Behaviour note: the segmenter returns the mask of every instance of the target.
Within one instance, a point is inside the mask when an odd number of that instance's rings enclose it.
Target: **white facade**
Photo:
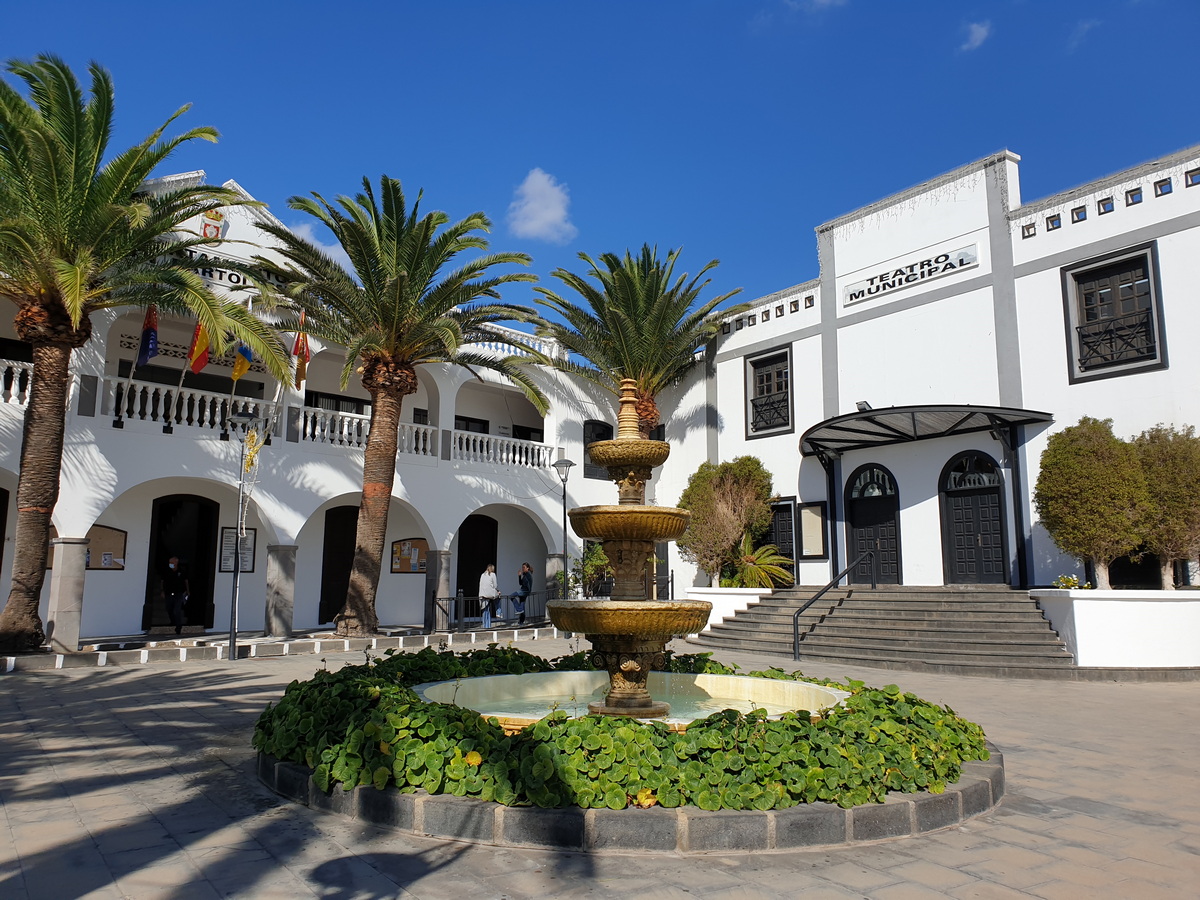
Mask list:
[[[776,493],[796,506],[778,512],[797,560],[797,582],[821,585],[881,533],[853,519],[886,516],[882,555],[894,556],[894,569],[882,579],[916,586],[981,581],[1036,586],[1079,567],[1059,553],[1036,520],[1031,491],[1048,435],[1087,416],[1112,419],[1115,433],[1128,438],[1157,423],[1195,424],[1200,418],[1195,391],[1200,361],[1191,350],[1200,321],[1192,294],[1200,269],[1200,146],[1034,203],[1020,203],[1017,156],[1004,151],[816,228],[820,277],[755,301],[753,310],[730,321],[705,390],[714,408],[707,445],[686,444],[687,469],[704,457],[724,461],[747,453],[761,458],[773,474]],[[831,429],[874,428],[894,406],[932,420],[949,407],[987,408],[996,428],[922,440],[892,439],[834,453],[810,455]],[[854,479],[870,465],[897,495],[890,513],[873,498],[854,496]],[[1137,296],[1109,303],[1087,287],[1099,273]],[[801,541],[800,509],[803,505],[813,527]],[[969,521],[974,515],[992,517],[981,530]],[[969,456],[963,472],[942,471]],[[969,541],[992,546],[972,554]],[[850,580],[864,581],[868,572],[860,568]],[[1137,263],[1149,271],[1128,276]]]
[[[1040,530],[1030,496],[1047,435],[1087,415],[1113,419],[1115,433],[1128,437],[1158,423],[1197,424],[1200,357],[1190,351],[1200,324],[1192,288],[1200,278],[1200,151],[1197,147],[1035,203],[1020,203],[1017,156],[1007,152],[988,157],[816,228],[820,277],[755,301],[752,311],[730,319],[709,368],[660,399],[673,455],[647,488],[652,503],[673,504],[700,462],[754,454],[769,467],[780,500],[777,541],[793,540],[799,584],[822,584],[878,537],[885,579],[918,586],[977,580],[1036,586],[1078,569]],[[498,564],[502,590],[515,589],[520,562],[531,561],[541,590],[562,553],[561,484],[550,463],[564,457],[583,464],[587,422],[616,423],[613,399],[551,372],[541,377],[553,407],[544,419],[513,386],[443,365],[419,369],[420,390],[405,401],[388,542],[426,541],[425,571],[382,574],[378,606],[383,624],[428,624],[431,597],[474,592],[478,571],[458,573],[459,560],[487,557]],[[212,360],[212,390],[170,383],[163,370],[182,371],[194,322],[162,317],[157,381],[134,373],[132,417],[115,415],[142,327],[140,311],[95,320],[93,341],[75,354],[61,489],[53,524],[62,537],[84,537],[96,525],[126,532],[123,555],[86,572],[81,633],[88,635],[135,633],[156,615],[148,605],[172,528],[212,535],[235,524],[237,440],[220,440],[230,361]],[[284,386],[247,524],[255,530],[254,570],[241,576],[241,626],[267,627],[265,596],[287,594],[295,628],[314,627],[329,619],[320,608],[326,544],[345,532],[344,507],[358,506],[368,396],[356,380],[341,390],[342,352],[315,342],[304,391]],[[0,594],[9,590],[25,364],[9,322],[0,322],[0,496],[5,508]],[[921,440],[881,441],[835,453],[820,451],[823,423],[870,427],[896,406],[927,424],[952,408],[986,408],[995,427]],[[191,554],[208,605],[188,614],[219,630],[228,619],[232,579],[211,543]],[[1082,298],[1098,274],[1118,279],[1137,262],[1145,267],[1130,307],[1093,311]],[[614,486],[579,465],[567,485],[570,506],[615,502]],[[220,226],[230,255],[249,255],[238,240],[259,240],[253,221],[267,213],[238,208]],[[278,385],[255,369],[240,382],[257,390],[233,405],[269,410]],[[707,582],[671,548],[676,593]],[[216,260],[208,276],[222,288],[238,289]],[[972,557],[970,541],[991,545]]]

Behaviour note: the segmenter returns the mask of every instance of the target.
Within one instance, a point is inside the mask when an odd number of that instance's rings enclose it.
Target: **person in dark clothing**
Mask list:
[[[172,556],[169,560],[167,570],[162,577],[162,589],[171,623],[174,627],[177,635],[181,634],[184,621],[184,606],[189,596],[189,585],[186,575],[183,571],[178,557]]]
[[[531,565],[526,561],[522,566],[518,576],[519,590],[509,597],[514,611],[518,612],[518,625],[523,625],[525,621],[525,602],[532,590],[532,584],[533,574]]]

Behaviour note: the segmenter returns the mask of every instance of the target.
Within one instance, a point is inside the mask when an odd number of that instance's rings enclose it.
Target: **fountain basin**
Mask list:
[[[627,540],[658,541],[675,540],[685,532],[690,520],[690,513],[684,509],[628,504],[624,505],[599,505],[571,509],[568,513],[574,531],[580,537],[593,540]]]
[[[663,464],[670,454],[670,445],[663,441],[632,438],[623,439],[595,442],[587,445],[586,450],[591,461],[595,465],[603,467],[646,467],[655,468]]]
[[[547,613],[558,629],[589,635],[617,635],[640,639],[655,638],[666,639],[678,635],[696,634],[706,626],[712,606],[710,602],[689,600],[659,601],[584,600],[552,600],[547,603]]]
[[[573,717],[587,714],[589,702],[602,701],[609,686],[608,674],[602,671],[556,672],[490,676],[422,684],[415,688],[417,695],[429,702],[448,703],[477,711],[484,716],[497,718],[505,731],[517,731],[559,709]],[[684,731],[691,722],[727,708],[745,712],[764,708],[773,719],[788,711],[807,710],[811,715],[840,704],[849,694],[843,691],[811,683],[726,675],[691,675],[657,672],[649,674],[648,687],[655,697],[667,701],[671,707],[669,716],[655,718],[677,731]]]

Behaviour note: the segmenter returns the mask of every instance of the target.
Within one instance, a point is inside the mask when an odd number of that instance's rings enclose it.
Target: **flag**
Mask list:
[[[243,343],[239,342],[235,353],[231,376],[232,380],[236,382],[241,377],[250,369],[253,359],[251,350]]]
[[[307,334],[303,331],[305,315],[302,311],[300,319],[299,329],[297,333],[292,353],[297,359],[296,368],[295,389],[299,391],[306,376],[307,364],[311,357]]]
[[[194,374],[198,374],[209,362],[209,342],[206,330],[201,323],[197,321],[188,354],[188,367]]]
[[[145,366],[151,358],[158,355],[158,320],[156,306],[152,303],[147,310],[144,320],[138,354],[135,363],[135,367]]]

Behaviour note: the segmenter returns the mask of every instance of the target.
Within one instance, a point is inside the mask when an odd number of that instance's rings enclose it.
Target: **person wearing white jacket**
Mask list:
[[[490,563],[480,578],[478,593],[481,608],[483,629],[490,629],[492,625],[492,607],[500,595],[495,565]]]

